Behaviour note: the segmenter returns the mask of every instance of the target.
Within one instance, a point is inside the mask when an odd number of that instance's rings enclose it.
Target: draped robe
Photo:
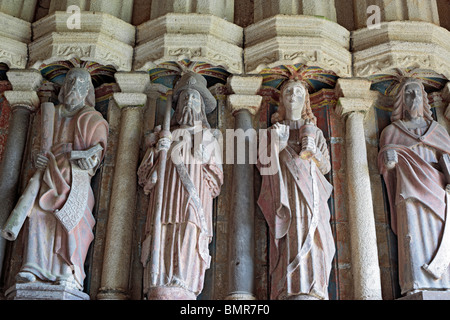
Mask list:
[[[402,295],[417,290],[441,290],[450,289],[450,267],[443,273],[440,279],[435,279],[422,267],[431,263],[440,246],[445,224],[447,207],[445,187],[447,183],[439,165],[439,160],[443,154],[450,154],[450,138],[446,130],[434,120],[428,128],[411,130],[406,127],[402,120],[398,120],[386,128],[382,133],[380,140],[380,151],[378,160],[380,171],[386,183],[391,215],[391,226],[398,239],[399,279]],[[384,162],[385,153],[389,150],[396,150],[398,155],[398,163],[394,169],[388,171]]]
[[[186,144],[181,155],[181,159],[200,199],[203,214],[197,207],[182,180],[175,164],[170,156],[186,141],[178,141],[174,134],[174,140],[168,153],[164,181],[163,202],[161,216],[162,221],[161,246],[157,259],[159,259],[159,270],[155,270],[157,277],[156,283],[152,281],[152,269],[150,265],[152,236],[153,212],[157,200],[154,191],[159,177],[156,176],[159,164],[159,154],[154,145],[149,148],[138,170],[139,183],[143,187],[146,194],[150,194],[144,242],[141,259],[144,266],[144,292],[153,297],[155,296],[159,299],[166,299],[171,298],[164,294],[164,288],[180,288],[186,290],[187,294],[182,299],[195,299],[203,289],[205,272],[210,266],[209,244],[212,240],[213,232],[212,219],[213,199],[219,195],[223,180],[223,172],[221,166],[215,163],[214,157],[205,164],[195,163],[191,148]]]
[[[80,204],[85,208],[82,218],[71,232],[67,232],[54,213],[63,208],[73,187],[72,182],[72,164],[69,160],[71,150],[88,150],[99,143],[104,149],[97,154],[100,163],[106,150],[108,133],[108,125],[100,113],[89,107],[84,107],[73,117],[63,116],[61,112],[64,106],[60,105],[55,108],[55,113],[53,146],[47,155],[49,162],[43,176],[39,193],[25,226],[26,233],[25,240],[24,261],[20,272],[30,272],[43,281],[57,282],[62,281],[76,282],[76,288],[82,289],[85,277],[84,264],[90,244],[94,238],[93,229],[95,222],[92,212],[95,200],[91,186],[87,186],[88,190],[87,202]],[[95,168],[86,173],[92,177],[95,173]]]
[[[276,157],[278,172],[273,175],[263,175],[261,190],[258,203],[267,221],[270,232],[270,263],[271,285],[271,299],[284,299],[294,296],[305,295],[314,297],[318,299],[328,299],[328,283],[335,251],[334,240],[330,223],[330,212],[328,206],[328,201],[332,192],[332,187],[324,176],[331,168],[328,149],[322,131],[316,127],[316,134],[315,143],[323,158],[319,167],[311,160],[302,160],[299,155],[301,138],[299,134],[300,130],[303,125],[303,120],[297,121],[285,121],[281,123],[291,126],[288,146]]]

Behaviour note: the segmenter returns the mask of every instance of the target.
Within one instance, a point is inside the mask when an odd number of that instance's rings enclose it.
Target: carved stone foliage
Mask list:
[[[243,72],[242,50],[243,34],[242,28],[215,16],[207,15],[169,14],[165,16],[138,26],[138,34],[134,70],[147,70],[165,61],[179,61],[185,59],[196,61],[204,61],[216,65],[222,65],[230,72],[239,74]]]
[[[349,51],[350,35],[347,30],[332,22],[314,17],[302,16],[286,16],[278,15],[255,24],[246,28],[245,32],[246,46],[244,54],[246,73],[258,73],[263,69],[285,64],[295,64],[300,63],[312,66],[317,66],[334,71],[338,76],[347,77],[351,75],[351,55]]]
[[[66,23],[71,14],[64,12],[57,12],[42,19],[33,25],[34,40],[29,47],[29,54],[30,58],[29,65],[34,68],[39,68],[42,63],[48,64],[57,61],[69,60],[73,58],[77,58],[81,60],[94,61],[106,65],[111,65],[116,69],[120,71],[129,71],[132,69],[133,51],[133,47],[135,36],[135,28],[121,20],[104,13],[98,13],[86,12],[80,13],[80,29],[69,29]]]
[[[353,67],[355,76],[365,77],[381,73],[392,68],[416,68],[429,69],[449,77],[450,63],[450,34],[444,29],[433,24],[424,22],[406,21],[397,21],[382,23],[381,28],[372,30],[366,29],[355,31],[354,36],[354,63]]]

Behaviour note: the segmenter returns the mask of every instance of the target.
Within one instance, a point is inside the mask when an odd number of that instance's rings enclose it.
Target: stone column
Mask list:
[[[336,112],[345,118],[346,130],[346,142],[345,147],[347,160],[346,164],[348,191],[348,202],[352,268],[354,287],[354,298],[358,300],[382,300],[380,270],[378,256],[374,212],[367,155],[364,126],[365,113],[374,105],[374,96],[370,91],[371,82],[367,80],[355,79],[346,79],[340,78],[336,88],[339,99]]]
[[[147,100],[146,90],[149,83],[148,73],[118,73],[115,77],[121,89],[122,93],[114,93],[114,98],[121,110],[121,123],[110,203],[110,207],[107,225],[101,282],[101,287],[97,296],[98,300],[128,300],[128,292],[130,272],[134,218],[137,188],[137,173],[139,157],[140,140],[142,135],[143,110]]]
[[[12,111],[8,132],[7,140],[2,161],[0,165],[0,228],[2,228],[15,206],[18,199],[18,189],[22,163],[27,139],[31,113],[36,111],[39,106],[39,99],[36,92],[42,81],[42,76],[38,71],[28,70],[18,71],[8,71],[7,75],[14,91],[6,91],[5,96],[11,107]],[[0,275],[2,270],[6,240],[0,236]]]
[[[242,164],[235,162],[233,166],[233,174],[232,201],[228,224],[228,235],[229,239],[228,254],[228,293],[227,300],[255,300],[254,283],[254,261],[255,241],[254,218],[255,209],[254,192],[254,173],[255,167],[250,158],[250,150],[256,143],[256,132],[252,132],[253,128],[253,116],[258,112],[263,98],[256,94],[262,83],[262,77],[242,77],[232,76],[228,83],[231,92],[236,93],[228,96],[228,104],[235,118],[235,131],[240,129],[249,134],[245,138],[245,147],[243,151],[239,145],[233,152],[245,152],[245,162]],[[234,159],[240,159],[236,153]],[[230,147],[227,142],[228,153]],[[252,159],[256,160],[256,153]]]

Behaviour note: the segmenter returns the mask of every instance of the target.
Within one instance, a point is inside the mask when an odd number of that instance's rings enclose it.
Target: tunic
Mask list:
[[[391,222],[392,228],[398,239],[399,279],[402,295],[417,290],[443,290],[450,289],[450,267],[443,273],[440,279],[435,279],[422,267],[431,263],[441,244],[447,209],[445,188],[447,183],[438,162],[442,155],[450,152],[450,138],[446,130],[437,123],[433,121],[428,128],[409,130],[401,119],[390,125],[383,131],[380,141],[379,167],[386,183],[391,212]],[[398,163],[394,169],[388,170],[384,164],[384,155],[387,150],[396,150],[398,155]]]
[[[104,148],[98,155],[100,164],[106,149],[108,133],[108,125],[100,113],[89,107],[84,107],[73,117],[66,117],[61,114],[61,110],[65,107],[61,105],[55,108],[55,114],[53,146],[48,154],[49,161],[48,166],[44,173],[39,193],[25,226],[26,234],[25,239],[24,262],[20,272],[31,272],[41,280],[55,282],[68,280],[74,276],[80,290],[83,286],[83,282],[85,278],[84,263],[90,244],[94,238],[93,229],[95,222],[92,212],[95,200],[92,188],[88,185],[88,195],[83,216],[76,227],[69,234],[55,216],[55,211],[63,208],[72,188],[72,176],[70,154],[71,150],[87,150],[98,144]],[[90,170],[89,175],[93,176],[96,170],[96,168]]]
[[[212,219],[213,199],[219,195],[223,179],[223,173],[220,165],[215,164],[214,157],[206,164],[196,163],[193,158],[192,152],[189,147],[184,148],[190,152],[181,152],[181,159],[200,199],[202,210],[197,207],[180,176],[176,164],[172,161],[171,154],[175,153],[182,142],[173,142],[168,153],[164,180],[163,203],[161,216],[162,220],[161,245],[159,253],[159,270],[155,270],[157,277],[156,282],[152,282],[152,269],[149,263],[151,248],[144,245],[141,259],[144,266],[144,293],[154,288],[174,287],[184,289],[198,296],[203,289],[205,272],[210,266],[209,246],[213,235],[213,223]],[[139,183],[143,187],[146,194],[150,194],[146,226],[145,228],[146,238],[145,242],[152,243],[153,210],[156,203],[154,188],[159,178],[155,176],[159,165],[159,155],[155,147],[150,147],[145,156],[138,170]],[[174,141],[177,140],[174,134]]]

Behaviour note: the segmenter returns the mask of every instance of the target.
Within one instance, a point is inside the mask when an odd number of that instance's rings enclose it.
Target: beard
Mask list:
[[[196,122],[201,121],[201,113],[196,113],[192,107],[188,105],[187,105],[185,106],[184,106],[182,111],[177,120],[178,124],[181,125],[194,126]]]
[[[66,95],[64,101],[67,109],[70,111],[72,111],[78,106],[82,104],[83,104],[83,99],[78,92],[74,91],[71,91],[67,94]]]

